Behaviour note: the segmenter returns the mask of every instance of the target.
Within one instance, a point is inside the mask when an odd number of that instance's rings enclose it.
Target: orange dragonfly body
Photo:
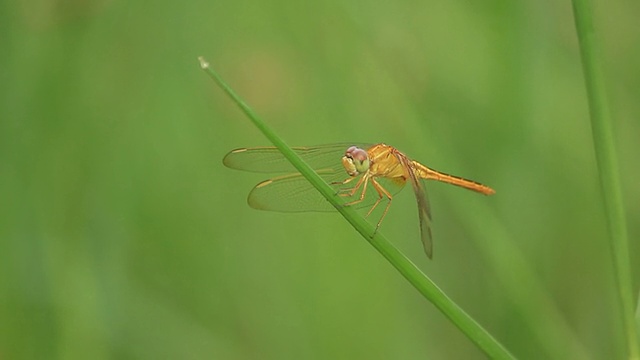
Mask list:
[[[417,201],[422,241],[427,257],[432,258],[432,240],[430,228],[431,215],[428,200],[421,180],[437,180],[455,185],[487,195],[495,193],[492,188],[473,181],[439,172],[411,159],[394,147],[382,143],[373,145],[360,144],[356,145],[340,144],[293,148],[317,173],[336,189],[337,194],[352,199],[344,206],[370,207],[367,216],[386,198],[387,203],[380,219],[377,224],[376,231],[389,210],[394,194],[401,190],[408,180],[411,184]],[[249,193],[248,204],[255,209],[289,212],[310,211],[330,211],[335,209],[298,173],[293,173],[261,182]],[[258,172],[291,172],[295,170],[275,147],[259,147],[236,149],[227,154],[223,161],[226,166],[237,169]],[[370,184],[374,192],[368,191]],[[350,185],[357,179],[355,185]]]

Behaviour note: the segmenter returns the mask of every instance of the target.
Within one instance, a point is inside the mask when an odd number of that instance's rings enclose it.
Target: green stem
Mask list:
[[[589,0],[573,0],[573,6],[576,28],[579,41],[588,98],[595,151],[607,221],[617,287],[629,359],[640,359],[637,330],[634,318],[634,311],[628,240],[626,223],[618,172],[608,101],[606,94],[603,75],[599,57],[599,50],[594,29],[592,15],[592,7]]]
[[[221,78],[202,57],[199,58],[201,66],[207,73],[233,100],[254,124],[282,153],[292,164],[352,225],[365,239],[389,261],[425,298],[432,303],[448,318],[474,343],[492,359],[515,359],[512,355],[495,339],[441,290],[414,264],[379,232],[374,233],[374,227],[352,208],[344,205],[344,200],[312,169],[263,121],[252,110]]]

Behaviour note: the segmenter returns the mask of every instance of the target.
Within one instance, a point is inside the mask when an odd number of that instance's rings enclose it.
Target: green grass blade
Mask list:
[[[595,151],[607,221],[613,258],[614,269],[625,335],[629,358],[634,359],[640,359],[640,348],[638,344],[637,328],[635,323],[627,230],[617,165],[608,101],[605,89],[604,78],[599,60],[599,51],[592,16],[592,7],[589,0],[573,0],[573,7],[582,60],[589,105],[592,131]]]
[[[282,153],[303,176],[326,198],[365,239],[389,261],[425,298],[432,303],[448,318],[474,343],[492,359],[514,359],[513,355],[455,303],[440,289],[414,264],[379,232],[372,237],[374,226],[369,223],[353,208],[343,206],[345,199],[335,194],[334,190],[320,177],[263,121],[252,110],[222,79],[209,65],[203,58],[199,58],[201,66],[207,73],[233,100],[254,124]]]

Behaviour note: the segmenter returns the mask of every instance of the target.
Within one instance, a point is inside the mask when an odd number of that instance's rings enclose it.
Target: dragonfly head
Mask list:
[[[369,169],[370,163],[368,153],[364,150],[355,146],[352,146],[347,149],[345,154],[342,160],[343,165],[348,174],[353,177],[365,172]]]

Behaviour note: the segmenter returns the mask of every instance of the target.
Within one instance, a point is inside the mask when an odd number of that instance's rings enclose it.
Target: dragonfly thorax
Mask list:
[[[350,146],[347,150],[342,160],[343,165],[347,173],[351,176],[356,176],[369,170],[370,164],[369,157],[367,151],[362,149],[355,146]]]

